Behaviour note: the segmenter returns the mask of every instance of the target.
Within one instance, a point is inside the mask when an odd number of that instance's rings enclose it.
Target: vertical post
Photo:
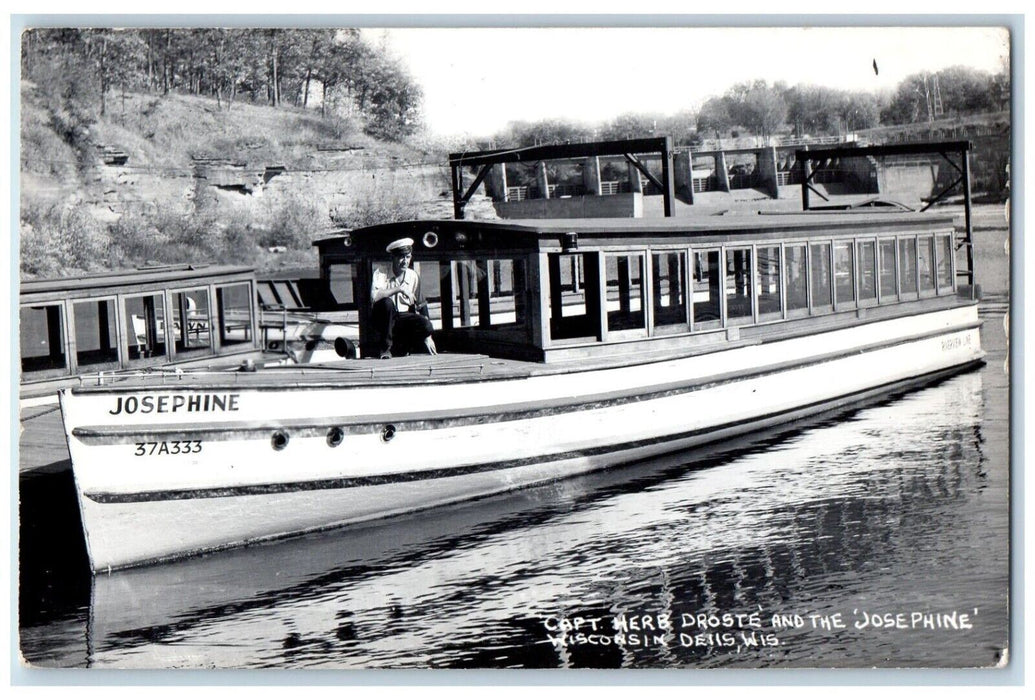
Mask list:
[[[537,185],[539,189],[541,198],[546,199],[550,199],[548,175],[545,161],[538,161],[536,168],[536,175]]]
[[[670,217],[674,216],[675,189],[673,174],[673,157],[670,136],[665,136],[664,141],[662,157],[662,180],[664,187],[664,213],[665,217]]]
[[[560,255],[556,254],[549,254],[548,259],[548,270],[551,318],[556,319],[558,323],[562,316],[563,304],[563,291],[561,285]]]
[[[111,350],[111,345],[110,322],[108,310],[108,301],[98,301],[97,306],[99,338],[99,350]]]
[[[486,328],[491,325],[490,302],[490,280],[487,260],[481,259],[475,262],[478,305],[479,321],[479,325]]]
[[[525,258],[517,257],[512,260],[513,270],[513,278],[514,282],[512,290],[515,313],[515,319],[519,322],[523,322],[528,330],[530,322],[527,312],[528,303],[529,279]]]
[[[594,156],[583,159],[583,184],[584,194],[589,195],[602,195],[599,156]]]
[[[502,269],[503,261],[499,260],[491,261],[492,273],[492,286],[491,293],[497,296],[502,295],[502,283],[503,279],[502,274]]]
[[[587,275],[585,292],[587,315],[592,317],[594,311],[597,319],[597,339],[602,342],[606,341],[608,337],[608,321],[607,308],[606,257],[601,251],[589,255],[586,260],[595,262],[596,275],[592,275],[587,264]],[[594,302],[592,308],[590,304],[591,298]]]
[[[630,189],[630,192],[642,194],[643,192],[643,188],[640,171],[633,165],[631,161],[627,160],[626,164],[627,170],[627,176]]]
[[[693,157],[692,150],[688,148],[685,150],[676,150],[673,154],[673,160],[674,166],[673,170],[674,186],[676,192],[681,192],[684,196],[688,204],[694,205],[693,188]]]
[[[470,309],[471,287],[470,270],[465,262],[458,263],[459,301],[459,306],[460,324],[465,327],[470,325]]]
[[[62,331],[62,307],[59,305],[46,305],[47,329],[49,352],[50,357],[55,358],[59,357],[65,354],[66,350],[63,344]],[[65,368],[70,367],[68,363],[70,358],[66,357],[63,364]]]
[[[453,193],[454,207],[454,218],[459,220],[464,218],[464,203],[462,200],[462,193],[463,179],[461,166],[453,164],[451,167],[451,176]]]
[[[157,317],[155,305],[155,297],[150,295],[143,297],[143,312],[145,327],[145,336],[146,347],[144,350],[144,355],[149,358],[158,344],[157,329]]]
[[[721,150],[714,153],[714,163],[716,179],[716,187],[721,191],[730,192],[732,188],[729,175],[729,168],[726,162],[726,153]]]
[[[646,306],[650,306],[654,311],[655,316],[662,310],[662,288],[661,269],[663,261],[663,256],[667,257],[671,254],[667,252],[650,254],[648,251],[645,256],[645,262],[649,267],[650,271],[651,289],[651,293],[647,298]],[[670,302],[672,296],[671,259],[668,260],[668,287],[670,295]],[[648,327],[652,328],[653,324]]]
[[[967,273],[970,289],[971,299],[976,298],[973,252],[972,221],[971,214],[971,193],[970,176],[969,153],[968,148],[965,144],[960,151],[962,162],[965,211],[965,242],[967,253]]]
[[[448,330],[454,328],[453,311],[452,305],[453,297],[453,264],[451,260],[447,259],[439,263],[440,310],[441,326],[443,330]]]
[[[685,305],[686,295],[681,281],[680,270],[680,255],[676,252],[671,252],[667,254],[668,260],[668,277],[669,305],[671,306],[677,303],[681,303]]]
[[[555,317],[551,311],[553,280],[550,262],[554,256],[544,253],[540,253],[529,258],[528,279],[528,286],[531,293],[530,300],[538,300],[538,309],[535,305],[529,308],[539,316],[532,323],[532,344],[545,349],[552,343],[553,329],[550,322]],[[534,293],[538,289],[538,296]]]
[[[799,166],[801,170],[802,202],[803,210],[808,211],[810,207],[809,193],[810,163],[808,157],[800,157],[799,151]]]
[[[629,257],[624,254],[616,257],[616,264],[619,304],[619,309],[622,314],[628,314],[631,310],[631,278],[629,266]],[[606,283],[605,285],[605,295],[606,293]]]

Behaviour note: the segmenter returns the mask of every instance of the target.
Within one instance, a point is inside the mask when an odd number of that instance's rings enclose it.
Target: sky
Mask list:
[[[908,75],[961,64],[992,73],[1002,70],[1009,54],[1008,30],[992,27],[779,27],[527,28],[401,28],[364,30],[371,41],[384,41],[424,90],[424,117],[432,135],[485,137],[503,130],[509,121],[560,117],[593,124],[630,112],[659,112],[666,115],[698,107],[709,97],[722,95],[734,83],[757,79],[794,85],[802,83],[852,90],[892,90]]]

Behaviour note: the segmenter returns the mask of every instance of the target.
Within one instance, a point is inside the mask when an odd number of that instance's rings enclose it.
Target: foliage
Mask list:
[[[734,123],[726,100],[719,97],[712,97],[705,101],[698,112],[697,127],[698,133],[712,135],[718,138],[720,134],[727,131]]]
[[[788,108],[783,96],[784,89],[779,86],[771,86],[764,81],[758,80],[753,82],[736,84],[728,90],[724,97],[731,120],[736,124],[746,127],[754,133],[761,136],[768,141],[787,118]]]
[[[829,88],[806,84],[800,84],[788,89],[783,95],[788,107],[788,121],[793,127],[793,132],[797,137],[830,133],[837,130],[837,122],[835,116],[838,98],[836,92]]]
[[[34,52],[29,58],[25,56],[25,45],[31,36],[27,31],[23,37],[23,67],[28,60],[34,80],[31,84],[35,104],[42,110],[41,118],[44,126],[50,129],[72,151],[77,167],[82,168],[90,163],[90,137],[91,129],[96,121],[96,113],[93,105],[98,96],[98,84],[90,79],[90,65],[85,56],[60,44],[56,46],[45,45],[47,49]],[[70,33],[67,39],[79,45],[77,33]],[[46,139],[39,135],[36,142],[42,145]],[[45,31],[66,36],[57,30]]]
[[[420,87],[385,49],[366,44],[357,30],[326,28],[285,29],[267,28],[121,29],[41,29],[26,30],[22,37],[22,70],[25,79],[41,81],[54,71],[46,66],[58,62],[73,69],[78,81],[96,90],[90,106],[103,116],[107,113],[109,93],[114,89],[124,90],[138,89],[166,95],[173,91],[214,97],[219,109],[229,110],[243,94],[253,103],[307,107],[315,99],[317,86],[330,90],[341,87],[362,114],[356,122],[377,138],[400,140],[420,130],[422,94]]]
[[[352,191],[347,202],[332,209],[329,216],[335,225],[351,229],[403,220],[413,220],[421,217],[421,196],[415,184],[411,181],[382,182],[375,180]]]
[[[509,124],[506,131],[497,138],[503,146],[516,148],[554,144],[577,143],[592,141],[594,131],[586,125],[568,120],[554,118],[541,120],[534,122],[516,121]]]
[[[306,250],[311,246],[311,234],[327,227],[329,223],[326,207],[300,193],[293,193],[279,202],[267,212],[267,223],[264,233],[258,237],[258,244],[264,248],[282,246],[289,249]]]
[[[1008,94],[1009,81],[1005,72],[994,77],[986,72],[962,66],[955,66],[933,73],[917,73],[909,76],[899,84],[890,101],[881,112],[881,122],[885,124],[907,124],[927,121],[936,117],[936,96],[940,93],[942,108],[945,114],[956,115],[989,111],[1002,108],[1004,91]]]
[[[102,268],[106,259],[106,243],[102,226],[80,205],[37,205],[23,204],[20,223],[20,247],[21,269],[27,276],[53,276],[59,273],[83,272]]]

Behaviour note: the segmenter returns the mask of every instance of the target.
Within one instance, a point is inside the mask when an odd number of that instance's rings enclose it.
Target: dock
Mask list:
[[[59,407],[56,401],[52,403],[22,408],[20,412],[19,461],[19,474],[24,475],[36,473],[49,474],[70,470],[71,464]]]

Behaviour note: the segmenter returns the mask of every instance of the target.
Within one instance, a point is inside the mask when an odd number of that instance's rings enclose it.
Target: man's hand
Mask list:
[[[396,293],[399,299],[401,299],[406,305],[411,306],[413,305],[413,298],[408,291],[401,287],[396,287]]]

